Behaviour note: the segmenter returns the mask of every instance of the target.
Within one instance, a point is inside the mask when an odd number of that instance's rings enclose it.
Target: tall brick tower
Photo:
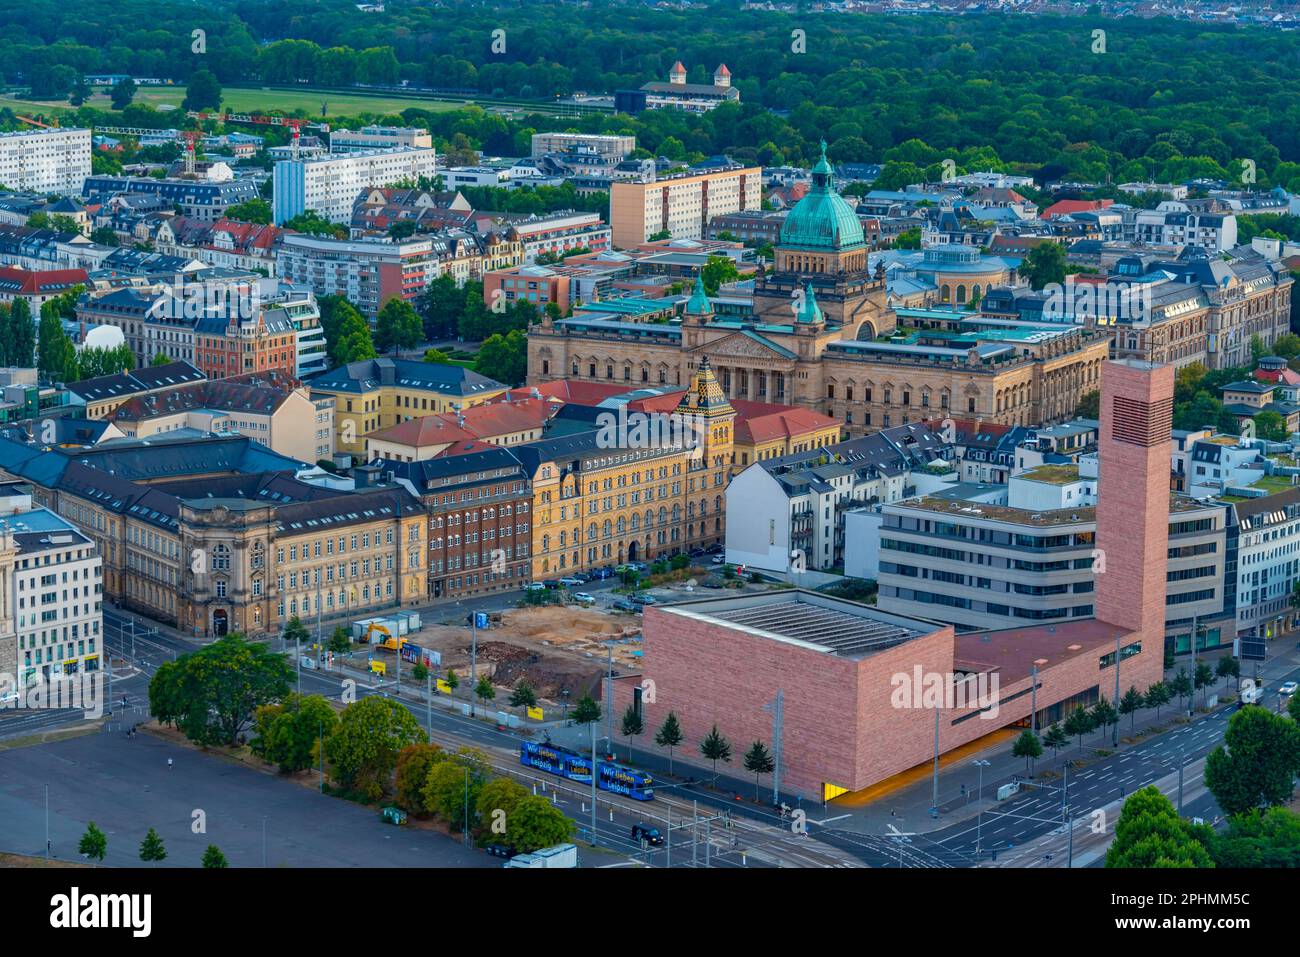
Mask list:
[[[1141,654],[1120,664],[1123,687],[1134,684],[1140,689],[1161,678],[1163,669],[1169,506],[1169,482],[1174,381],[1174,367],[1133,360],[1104,362],[1101,386],[1100,476],[1097,511],[1097,543],[1103,563],[1096,574],[1095,618],[1134,634],[1122,640],[1125,646],[1141,641]]]

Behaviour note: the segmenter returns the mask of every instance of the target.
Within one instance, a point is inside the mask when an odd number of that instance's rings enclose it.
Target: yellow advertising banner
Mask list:
[[[526,709],[527,716],[528,718],[540,721],[544,719],[543,707],[530,707]]]

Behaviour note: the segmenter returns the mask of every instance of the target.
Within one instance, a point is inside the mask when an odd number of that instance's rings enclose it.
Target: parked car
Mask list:
[[[544,580],[542,584],[547,590],[557,590],[560,586],[560,582],[557,580]]]
[[[588,593],[582,592],[573,593],[573,599],[577,602],[584,605],[595,604],[596,600],[595,597]]]
[[[516,856],[517,852],[513,848],[501,843],[491,843],[485,848],[486,852],[491,856],[504,858],[508,860]]]
[[[725,563],[725,556],[722,554],[715,554],[711,560],[711,563],[715,565],[720,565]]]
[[[640,606],[627,598],[621,598],[613,602],[612,606],[615,610],[632,612],[636,612],[640,610]]]
[[[531,582],[522,587],[524,591],[537,591],[544,590],[546,586],[541,582]]]
[[[631,827],[631,837],[633,841],[639,843],[643,840],[650,846],[663,846],[665,842],[664,835],[660,832],[658,828],[648,826],[639,822]]]
[[[633,604],[641,606],[656,604],[657,600],[653,595],[646,593],[639,593],[634,595],[630,596],[630,600]]]
[[[582,578],[574,577],[566,577],[559,580],[559,585],[566,587],[575,587],[585,583]]]
[[[1283,696],[1291,696],[1296,692],[1298,686],[1296,681],[1288,681],[1279,686],[1279,694]]]

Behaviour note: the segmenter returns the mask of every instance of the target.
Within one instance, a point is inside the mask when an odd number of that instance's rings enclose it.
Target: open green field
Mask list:
[[[472,104],[497,112],[516,112],[520,108],[514,104],[495,104],[488,100],[471,101],[443,100],[411,96],[373,95],[314,90],[225,88],[222,101],[230,112],[275,111],[291,112],[302,109],[310,117],[321,117],[323,105],[328,116],[343,117],[367,113],[381,114],[400,113],[409,107],[432,111],[450,111]],[[139,87],[134,101],[161,109],[179,109],[186,92],[183,85],[168,87]],[[60,113],[72,109],[66,101],[38,101],[1,94],[0,104],[21,113],[31,111]],[[104,110],[112,109],[108,93],[92,95],[85,105]],[[545,112],[558,112],[555,107],[545,103],[536,108]]]

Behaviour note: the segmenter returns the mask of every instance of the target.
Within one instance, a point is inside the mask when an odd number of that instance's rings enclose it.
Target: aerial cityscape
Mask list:
[[[1298,3],[877,2],[332,0],[37,0],[6,12],[0,66],[0,866],[40,874],[52,928],[118,927],[146,937],[175,876],[215,869],[517,869],[982,871],[991,903],[1030,867],[1060,896],[1086,881],[1107,929],[1255,930],[1270,908],[1242,891],[1251,873],[1300,863],[1300,196]],[[107,892],[128,871],[146,893],[114,910]],[[1217,875],[1200,883],[1157,883],[1153,868]]]

